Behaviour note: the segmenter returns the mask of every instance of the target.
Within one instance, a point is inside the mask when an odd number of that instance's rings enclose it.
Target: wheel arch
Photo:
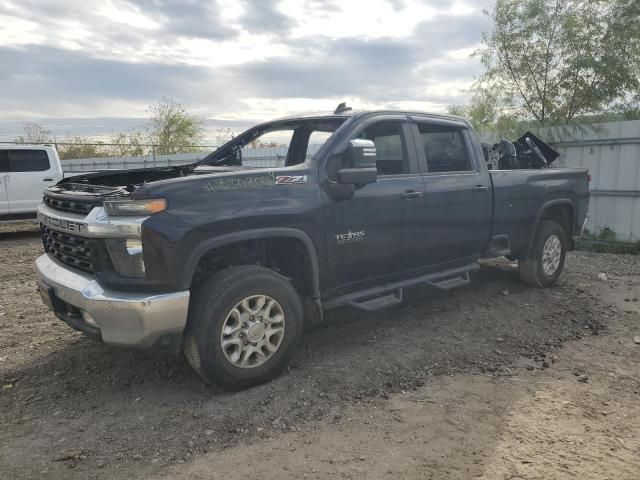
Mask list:
[[[225,247],[230,247],[252,241],[272,241],[278,239],[287,239],[294,242],[302,248],[308,263],[308,270],[305,274],[308,278],[310,294],[312,298],[316,299],[320,298],[320,277],[319,264],[316,249],[311,239],[307,233],[300,229],[284,227],[280,228],[267,228],[255,229],[225,234],[208,239],[197,245],[187,260],[182,281],[185,288],[190,288],[198,267],[207,254]]]
[[[536,235],[542,220],[553,220],[560,224],[564,231],[569,243],[569,250],[573,250],[575,246],[572,239],[575,219],[575,204],[571,199],[567,198],[551,200],[543,204],[537,213],[535,222],[529,238],[526,254],[527,258],[531,253]]]

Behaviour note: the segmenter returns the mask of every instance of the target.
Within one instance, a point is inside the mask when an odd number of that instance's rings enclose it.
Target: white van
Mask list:
[[[42,200],[43,192],[45,188],[58,182],[64,177],[61,165],[56,149],[50,145],[0,145],[0,222],[35,218],[37,209]]]

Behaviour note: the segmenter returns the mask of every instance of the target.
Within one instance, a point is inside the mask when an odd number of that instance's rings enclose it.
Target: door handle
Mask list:
[[[51,178],[44,178],[43,181],[46,182],[50,182],[54,180]]]
[[[474,192],[487,192],[489,187],[481,185],[477,185],[472,188],[473,193]]]
[[[407,191],[402,194],[403,198],[408,199],[416,199],[422,197],[422,193],[418,191],[410,190],[408,191]]]

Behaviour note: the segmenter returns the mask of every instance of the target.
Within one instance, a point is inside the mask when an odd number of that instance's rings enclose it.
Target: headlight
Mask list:
[[[116,216],[128,216],[149,215],[166,210],[167,206],[166,199],[161,198],[159,199],[130,200],[106,200],[104,203],[104,208],[109,215]]]
[[[138,238],[122,238],[120,239],[107,239],[106,242],[108,250],[116,271],[121,275],[128,277],[144,278],[145,274],[145,267],[143,257],[142,241]]]

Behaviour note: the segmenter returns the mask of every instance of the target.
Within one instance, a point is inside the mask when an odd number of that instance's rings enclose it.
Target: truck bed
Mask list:
[[[537,170],[489,170],[490,176],[493,186],[494,216],[493,235],[508,235],[512,252],[515,256],[529,245],[541,205],[551,204],[559,199],[570,199],[576,209],[576,218],[582,218],[585,213],[578,209],[586,208],[587,202],[578,201],[589,198],[588,170],[575,168],[549,168]],[[573,230],[575,231],[580,227],[574,225]]]

